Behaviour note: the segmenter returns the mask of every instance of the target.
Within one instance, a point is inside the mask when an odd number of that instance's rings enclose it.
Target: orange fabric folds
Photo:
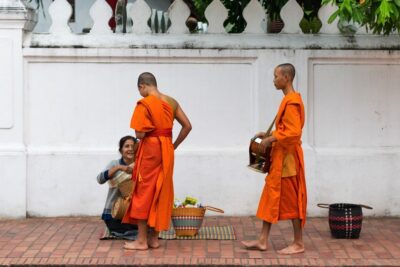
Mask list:
[[[147,221],[149,227],[153,227],[157,231],[168,230],[169,228],[174,196],[173,187],[173,183],[174,149],[172,141],[173,111],[170,105],[166,102],[151,95],[140,100],[137,104],[131,122],[131,128],[140,132],[146,132],[146,136],[141,141],[137,152],[135,165],[132,177],[137,182],[131,203],[123,219],[123,223],[135,223],[138,219]]]
[[[285,96],[280,105],[275,123],[276,129],[272,134],[277,140],[273,145],[271,156],[272,163],[269,173],[266,178],[266,182],[260,200],[257,213],[257,217],[263,220],[271,223],[275,223],[279,220],[300,218],[302,222],[303,227],[306,220],[306,213],[307,199],[303,152],[301,145],[301,140],[302,130],[305,120],[304,106],[301,97],[299,93],[290,93]],[[282,169],[295,169],[295,176],[281,177],[286,176]],[[287,164],[294,164],[294,166],[283,166],[284,161]],[[288,155],[295,160],[287,161]]]

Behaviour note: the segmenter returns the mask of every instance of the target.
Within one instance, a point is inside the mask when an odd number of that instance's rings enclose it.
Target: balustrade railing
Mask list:
[[[172,3],[167,11],[163,11],[151,9],[145,0],[137,0],[133,3],[127,4],[127,34],[148,34],[152,33],[173,34],[188,34],[190,33],[186,23],[191,11],[183,0],[176,0]],[[56,0],[51,2],[48,8],[49,21],[52,23],[47,33],[54,34],[72,34],[77,32],[73,31],[69,25],[69,21],[73,11],[70,3],[66,0]],[[220,0],[213,0],[205,10],[205,17],[207,20],[207,25],[203,22],[198,24],[201,28],[198,32],[212,34],[225,34],[227,33],[224,23],[228,16],[228,11]],[[246,22],[246,26],[242,34],[261,34],[267,32],[267,21],[268,14],[258,0],[251,0],[244,9],[242,15]],[[96,34],[111,34],[114,32],[109,25],[110,18],[113,17],[113,11],[109,4],[104,0],[95,0],[91,6],[88,13],[93,23],[87,34],[91,35]],[[284,24],[281,34],[303,34],[300,24],[304,16],[304,12],[301,6],[294,0],[289,0],[283,7],[280,12],[280,16]],[[330,24],[327,22],[329,17],[338,7],[329,5],[321,7],[318,13],[318,18],[322,25],[319,31],[320,34],[339,34],[338,20]],[[359,33],[366,33],[360,29]]]

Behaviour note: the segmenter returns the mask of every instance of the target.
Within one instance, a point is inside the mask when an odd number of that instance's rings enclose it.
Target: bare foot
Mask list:
[[[125,242],[125,244],[123,248],[129,250],[146,250],[148,249],[148,245],[146,244],[139,243],[138,241],[133,241],[131,242]]]
[[[283,249],[278,251],[279,254],[288,255],[300,253],[303,253],[305,251],[304,246],[305,245],[301,244],[294,243]]]
[[[149,240],[148,243],[148,247],[154,249],[156,249],[160,247],[160,244],[158,240]]]
[[[262,244],[259,240],[253,240],[251,241],[242,241],[242,243],[245,247],[245,248],[249,250],[253,250],[266,251],[267,250],[267,246],[266,244]]]
[[[158,234],[160,233],[152,231],[149,235],[148,240],[148,247],[151,248],[156,249],[160,247],[160,244],[158,238]]]

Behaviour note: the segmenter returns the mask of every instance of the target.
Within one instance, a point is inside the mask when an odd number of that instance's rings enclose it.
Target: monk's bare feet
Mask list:
[[[278,251],[279,254],[288,255],[300,253],[303,253],[305,251],[304,246],[303,244],[294,243],[283,249]]]
[[[251,241],[242,241],[242,243],[245,247],[245,248],[249,250],[254,250],[265,251],[267,250],[267,246],[268,245],[264,244],[258,240],[253,240]]]
[[[158,240],[153,240],[149,239],[148,243],[148,247],[154,249],[156,249],[160,247],[160,244]]]
[[[147,250],[148,248],[148,247],[147,243],[142,243],[138,241],[134,241],[130,242],[125,242],[124,249],[131,250]]]
[[[159,233],[154,231],[153,231],[149,234],[148,241],[148,247],[151,248],[156,249],[160,247],[160,244],[158,238]]]

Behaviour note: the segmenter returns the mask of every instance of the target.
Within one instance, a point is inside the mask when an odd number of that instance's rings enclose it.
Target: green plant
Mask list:
[[[328,21],[330,24],[337,18],[342,22],[355,23],[366,27],[376,34],[383,34],[387,35],[396,30],[400,31],[400,0],[322,0],[322,5],[330,4],[334,4],[338,6],[338,10],[331,15]]]
[[[304,12],[304,16],[301,21],[300,24],[300,28],[302,29],[303,33],[314,33],[312,34],[318,33],[320,29],[322,26],[322,24],[318,17],[318,12],[321,6],[321,2],[319,1],[305,0],[297,0],[298,4],[303,8]]]
[[[193,0],[193,3],[196,10],[197,19],[200,21],[205,22],[207,21],[205,17],[204,13],[207,7],[212,1],[213,0]]]
[[[262,0],[261,2],[268,14],[268,16],[270,21],[281,21],[280,12],[283,6],[285,6],[288,1],[289,0]]]
[[[222,2],[228,11],[228,17],[224,24],[225,29],[230,33],[238,33],[243,32],[247,24],[245,20],[242,15],[244,9],[251,0],[222,0]],[[288,0],[259,0],[266,10],[269,15],[270,21],[276,21],[281,19],[279,14],[282,7],[286,4]],[[205,21],[204,12],[207,7],[213,0],[192,0],[196,9],[200,21]]]
[[[246,26],[246,22],[242,15],[243,10],[250,0],[222,0],[222,2],[228,11],[228,17],[224,24],[225,29],[229,33],[239,33],[244,30]],[[198,17],[197,19],[200,21],[206,22],[206,17],[205,19],[204,13],[207,7],[213,0],[192,0]]]
[[[224,26],[229,33],[239,33],[243,32],[247,24],[245,20],[242,15],[243,11],[246,6],[250,1],[251,0],[222,0],[223,3],[228,10],[228,19],[224,22]]]

